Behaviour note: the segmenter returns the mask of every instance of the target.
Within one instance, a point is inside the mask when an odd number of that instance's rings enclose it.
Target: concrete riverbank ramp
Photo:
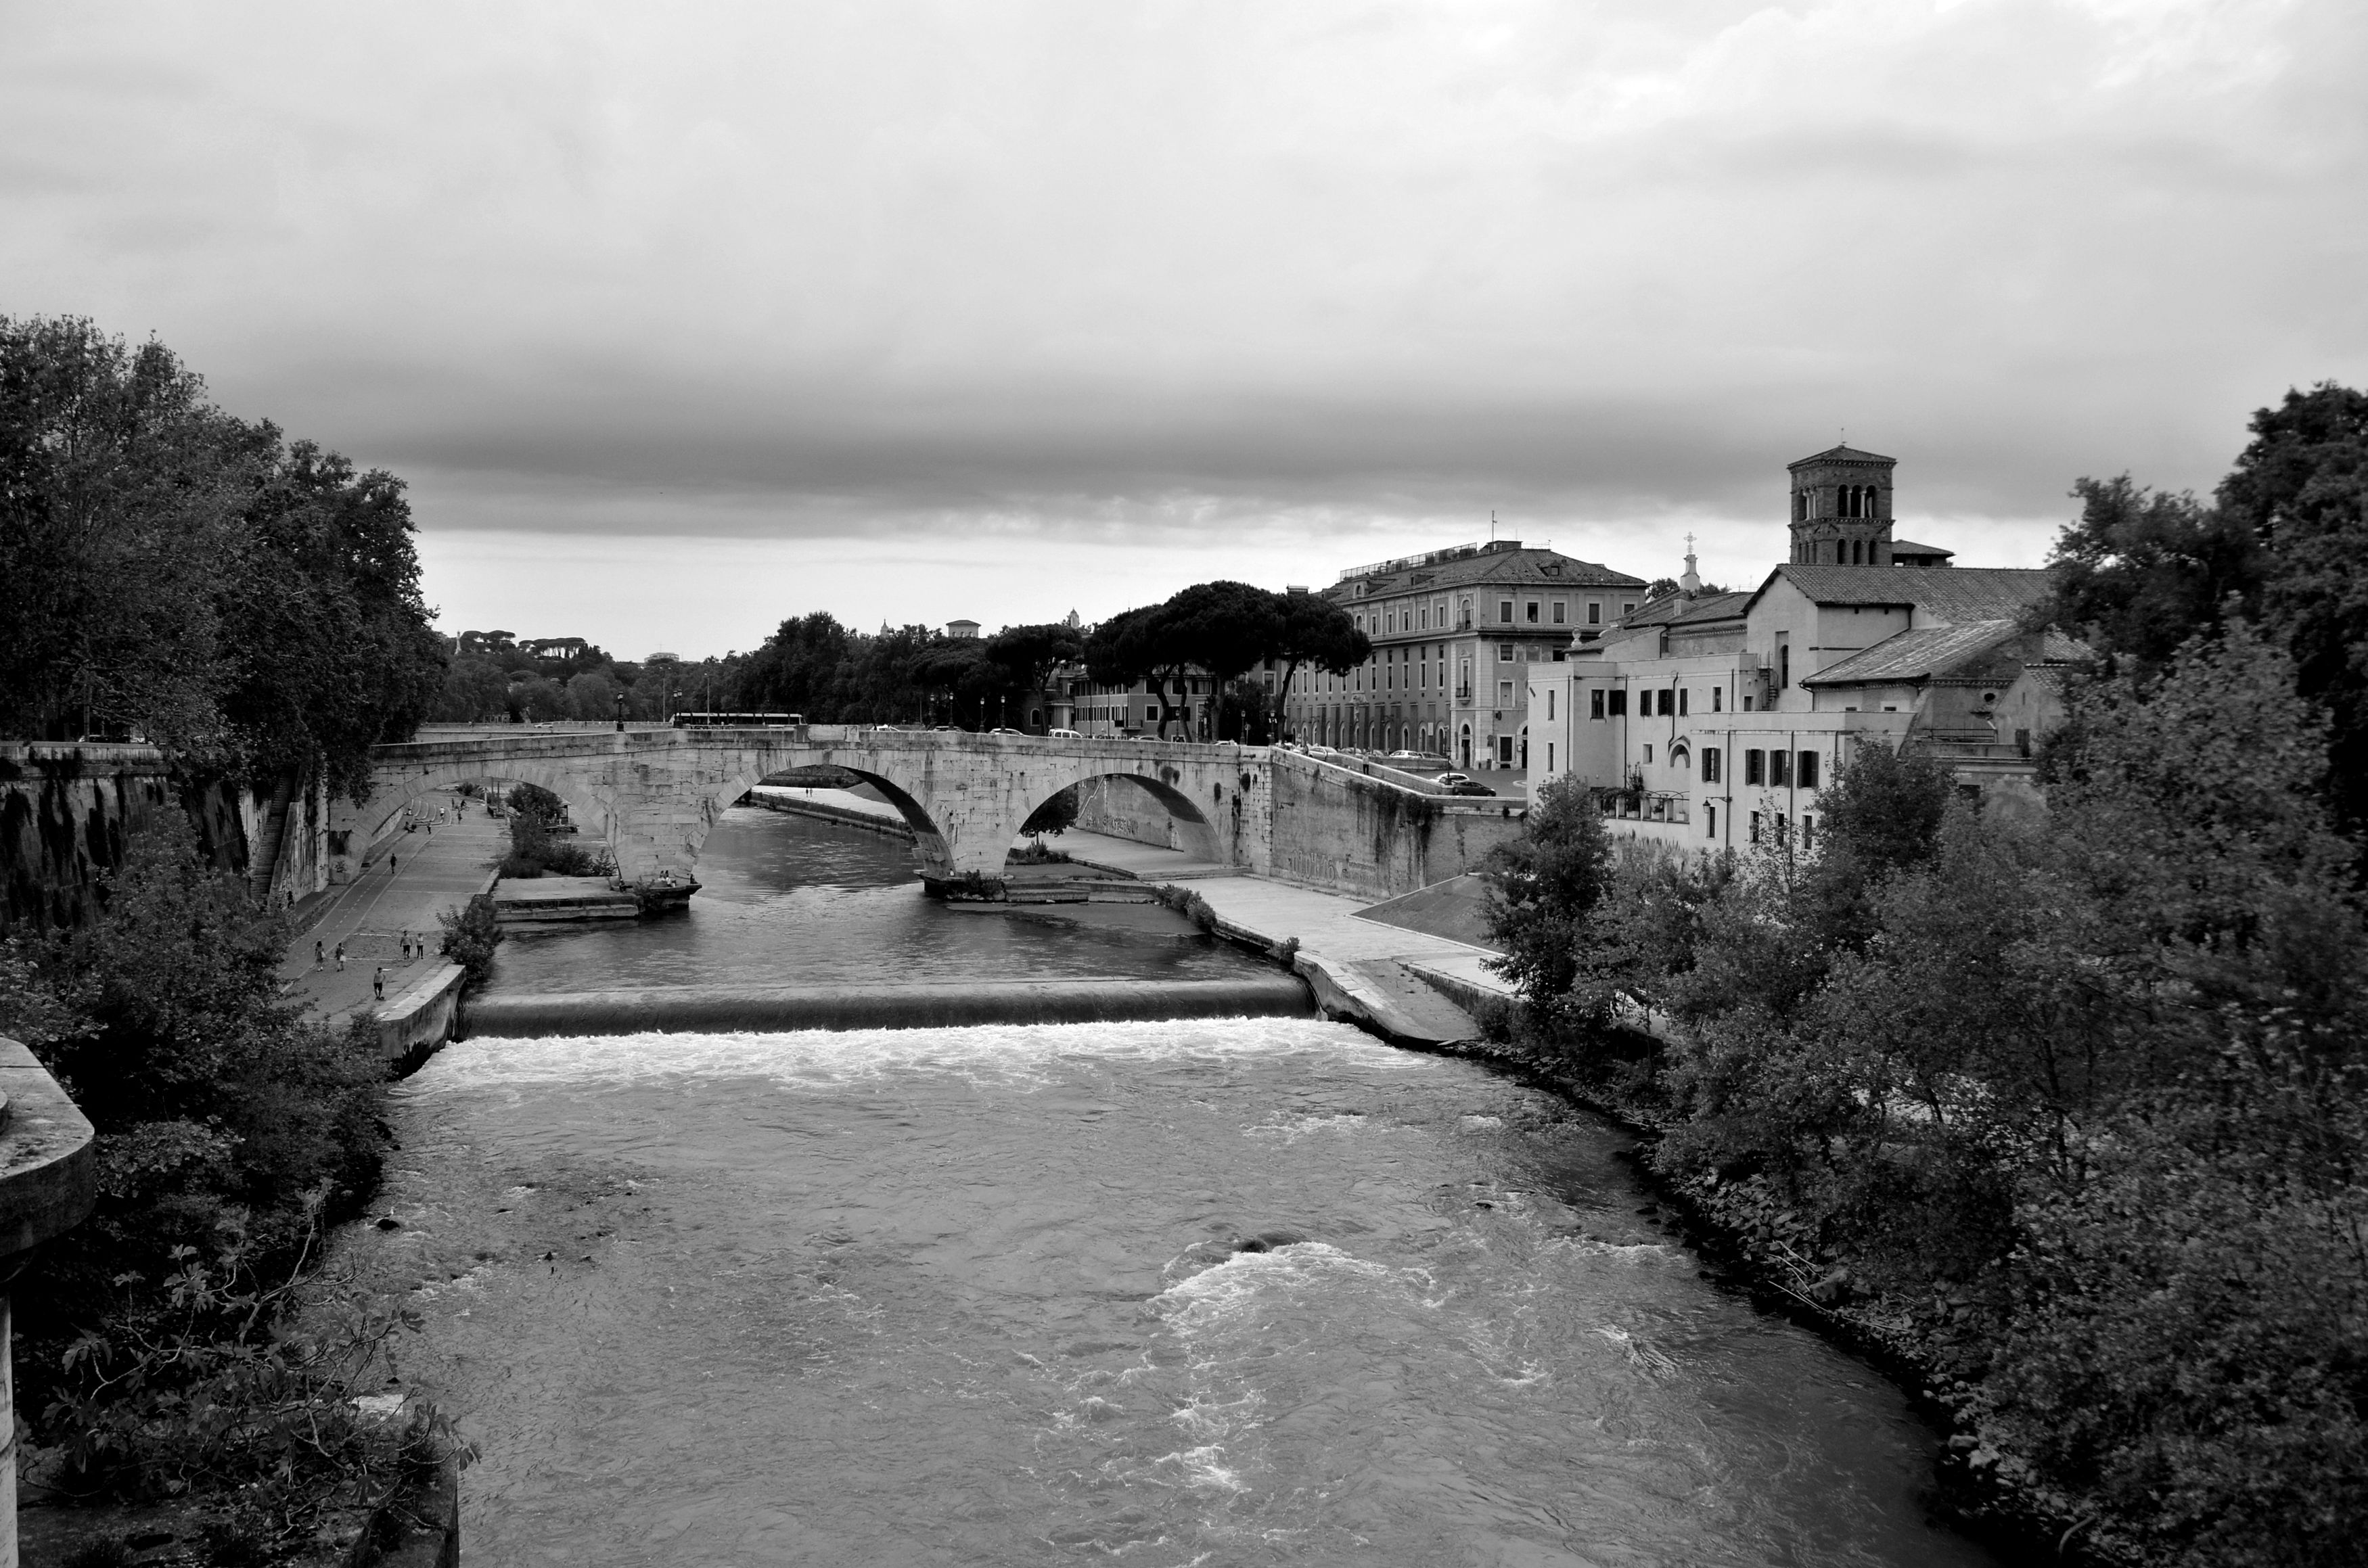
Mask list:
[[[1307,984],[1295,976],[1277,974],[1213,980],[1145,980],[971,981],[886,986],[697,987],[477,996],[464,1004],[460,1019],[460,1037],[538,1038],[552,1036],[962,1027],[986,1024],[1037,1024],[1246,1017],[1315,1017],[1317,1010]]]

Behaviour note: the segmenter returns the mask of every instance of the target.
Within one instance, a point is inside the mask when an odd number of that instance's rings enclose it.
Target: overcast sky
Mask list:
[[[621,655],[752,647],[784,616],[827,608],[853,623],[1095,618],[1210,576],[1321,584],[1351,564],[1505,533],[1648,577],[1676,571],[1691,530],[1711,577],[1754,582],[1784,552],[1784,463],[1839,438],[1898,458],[1899,535],[1955,547],[1965,564],[2038,564],[2084,472],[2208,489],[2243,442],[2248,414],[2296,383],[2368,381],[2368,15],[2362,0],[1934,0],[1153,4],[601,5],[33,5],[0,0],[0,312],[77,314],[176,347],[223,403],[405,477],[442,625],[590,636]]]

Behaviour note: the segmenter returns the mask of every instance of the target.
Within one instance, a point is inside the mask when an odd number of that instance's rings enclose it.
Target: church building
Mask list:
[[[2036,740],[2062,718],[2061,679],[2079,645],[2034,623],[2053,587],[2044,570],[1952,566],[1953,551],[1893,538],[1893,459],[1841,445],[1791,464],[1791,556],[1752,591],[1704,595],[1690,551],[1679,591],[1655,600],[1530,676],[1528,752],[1533,790],[1567,774],[1593,787],[1602,811],[1630,835],[1705,848],[1816,842],[1819,793],[1862,745],[1920,746],[1944,760],[1968,791],[2016,793],[2030,789]]]

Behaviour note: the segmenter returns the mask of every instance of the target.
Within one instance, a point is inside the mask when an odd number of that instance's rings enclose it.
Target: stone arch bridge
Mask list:
[[[1274,756],[1267,748],[872,730],[867,727],[812,725],[775,728],[484,733],[377,747],[373,790],[366,806],[347,805],[330,824],[333,855],[342,842],[358,857],[422,797],[463,783],[488,780],[541,785],[566,801],[580,831],[602,833],[622,881],[637,887],[691,881],[700,848],[723,812],[754,786],[790,770],[827,765],[875,785],[914,829],[922,874],[932,891],[996,895],[1008,852],[1028,816],[1055,792],[1091,779],[1118,779],[1155,799],[1175,822],[1178,846],[1201,858],[1260,873],[1270,870]]]

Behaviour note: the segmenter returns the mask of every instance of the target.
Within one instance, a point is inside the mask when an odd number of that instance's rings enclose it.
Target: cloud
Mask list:
[[[2344,0],[1829,0],[1826,3],[1049,4],[850,3],[833,6],[15,6],[0,66],[0,309],[80,312],[173,343],[229,403],[407,474],[430,532],[806,540],[981,536],[1170,550],[1222,572],[1224,551],[1364,549],[1497,512],[1610,544],[1689,526],[1781,554],[1782,463],[1837,434],[1898,457],[1904,506],[2022,542],[2083,472],[2208,487],[2242,441],[2245,415],[2297,382],[2368,379],[2366,10]]]

